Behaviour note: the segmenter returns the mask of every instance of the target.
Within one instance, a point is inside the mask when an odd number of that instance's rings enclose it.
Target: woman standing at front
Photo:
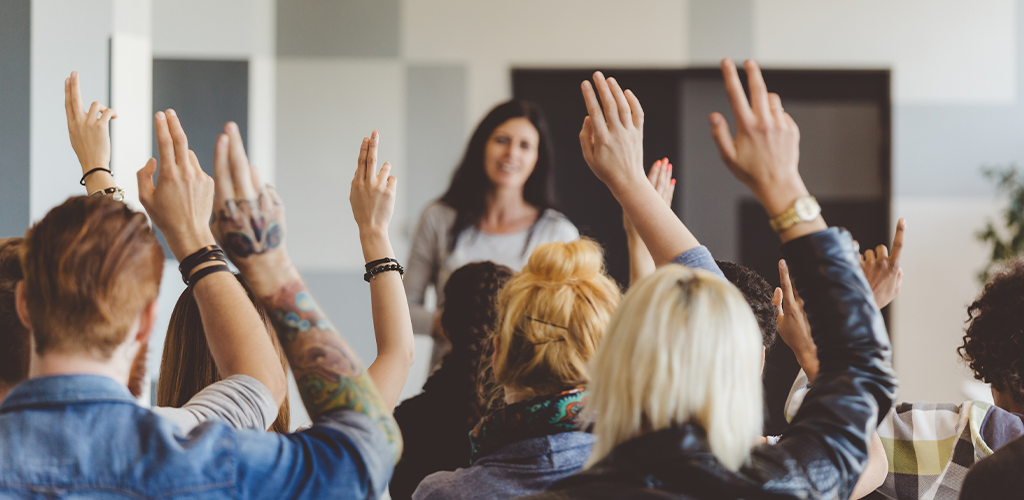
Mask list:
[[[436,340],[431,367],[446,350],[446,342],[439,342],[437,320],[444,303],[443,288],[451,272],[470,262],[489,261],[517,270],[522,269],[536,245],[548,242],[569,242],[579,239],[578,230],[565,216],[555,210],[552,184],[553,156],[545,119],[537,105],[519,100],[512,100],[495,107],[476,128],[446,193],[422,213],[414,239],[405,279],[415,333],[433,335]],[[431,285],[437,294],[437,313],[432,313],[424,307],[425,292]]]

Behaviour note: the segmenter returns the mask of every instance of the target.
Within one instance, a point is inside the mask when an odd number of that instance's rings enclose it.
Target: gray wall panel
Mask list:
[[[464,151],[467,139],[465,116],[466,72],[463,66],[410,66],[407,70],[407,138],[408,184],[411,188],[407,193],[410,225],[416,224],[423,209],[446,190],[452,174]]]
[[[23,235],[30,220],[30,52],[31,0],[5,0],[0,3],[0,118],[0,165],[0,237]]]
[[[395,57],[399,56],[400,9],[398,0],[277,0],[277,52],[279,56],[316,57]]]
[[[753,56],[753,25],[752,0],[692,0],[690,4],[689,40],[691,60],[697,63],[715,62],[726,56],[739,61]]]
[[[364,280],[361,272],[306,271],[302,272],[303,277],[314,297],[339,332],[351,346],[367,367],[376,358],[376,343],[374,334],[369,286]]]

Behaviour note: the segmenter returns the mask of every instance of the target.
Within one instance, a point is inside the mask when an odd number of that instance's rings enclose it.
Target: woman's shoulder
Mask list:
[[[544,210],[538,219],[536,231],[544,236],[546,241],[573,241],[579,239],[579,232],[576,226],[562,213],[552,208],[549,208]]]

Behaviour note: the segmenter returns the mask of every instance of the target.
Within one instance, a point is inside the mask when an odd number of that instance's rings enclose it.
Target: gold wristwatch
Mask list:
[[[820,215],[821,211],[821,207],[813,196],[807,196],[796,199],[792,207],[782,214],[770,220],[770,225],[777,233],[781,233],[799,223],[812,221]]]

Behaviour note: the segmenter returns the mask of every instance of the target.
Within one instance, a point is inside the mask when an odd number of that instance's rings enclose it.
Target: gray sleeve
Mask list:
[[[370,488],[370,494],[367,498],[379,498],[386,490],[394,470],[395,459],[390,451],[390,446],[384,434],[379,427],[372,419],[363,413],[347,409],[337,409],[315,418],[314,425],[329,427],[344,433],[358,450],[365,466]]]
[[[438,239],[443,237],[447,232],[443,226],[443,217],[437,217],[438,208],[434,205],[430,205],[424,212],[419,222],[412,244],[409,259],[405,267],[404,284],[410,308],[411,317],[415,333],[429,335],[433,319],[433,313],[424,307],[424,298],[427,287],[436,283],[438,270],[440,265],[438,251]]]
[[[718,266],[707,247],[701,245],[685,252],[675,258],[672,262],[677,264],[696,269],[702,269],[725,279],[724,274]]]
[[[154,407],[153,411],[163,417],[173,421],[185,435],[204,422],[210,420],[219,421],[238,429],[252,429],[267,430],[278,417],[278,407],[272,393],[259,381],[246,375],[234,375],[207,387],[194,396],[182,408],[162,407]]]

